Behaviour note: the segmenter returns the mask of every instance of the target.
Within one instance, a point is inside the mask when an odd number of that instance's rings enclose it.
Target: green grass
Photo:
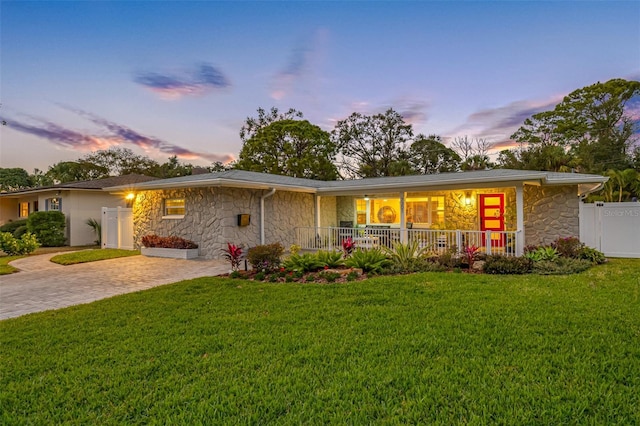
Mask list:
[[[93,249],[89,250],[85,250],[57,255],[51,258],[51,262],[63,265],[69,265],[96,261],[138,255],[141,253],[137,250],[109,249]]]
[[[8,264],[10,262],[14,260],[21,258],[25,256],[8,256],[4,255],[6,256],[0,256],[0,275],[5,275],[13,273],[18,272],[18,269]]]
[[[202,278],[56,311],[51,311],[0,322],[0,423],[5,424],[441,424],[640,424],[640,260],[617,260],[574,276],[492,276],[477,274],[427,273],[332,285],[302,284],[271,284],[220,278]]]

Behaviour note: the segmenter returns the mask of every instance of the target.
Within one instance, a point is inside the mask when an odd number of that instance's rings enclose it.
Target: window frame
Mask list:
[[[163,214],[162,219],[180,219],[184,218],[186,211],[186,199],[183,197],[179,198],[166,198],[163,200],[162,211]],[[169,206],[167,205],[173,202],[182,202],[176,205]],[[172,212],[172,210],[182,211],[182,213],[176,212]]]

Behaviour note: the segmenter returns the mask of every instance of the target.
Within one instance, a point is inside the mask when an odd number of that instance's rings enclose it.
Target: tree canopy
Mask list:
[[[401,115],[392,109],[388,109],[385,113],[368,116],[356,112],[344,120],[339,121],[332,133],[332,139],[338,148],[341,157],[338,166],[343,177],[365,177],[394,176],[410,170],[407,160],[407,145],[413,135],[412,126],[406,123]]]
[[[638,125],[626,108],[629,101],[640,96],[640,82],[614,79],[603,83],[599,82],[574,91],[568,95],[552,110],[539,113],[525,120],[523,125],[511,137],[522,145],[513,157],[521,162],[522,168],[535,168],[548,167],[552,169],[573,168],[583,172],[602,173],[609,169],[622,170],[632,165],[631,151]]]
[[[294,177],[324,180],[335,180],[338,176],[336,167],[334,163],[336,152],[335,144],[330,140],[329,134],[306,120],[284,119],[272,122],[256,130],[251,137],[244,143],[237,162],[235,168],[245,170],[284,175]]]
[[[0,168],[0,191],[7,192],[30,188],[32,184],[31,179],[27,171],[21,168]]]
[[[409,157],[413,172],[417,174],[431,174],[447,172],[453,172],[458,171],[461,158],[454,150],[445,146],[441,141],[440,136],[434,135],[426,136],[419,134],[411,145],[409,151]]]

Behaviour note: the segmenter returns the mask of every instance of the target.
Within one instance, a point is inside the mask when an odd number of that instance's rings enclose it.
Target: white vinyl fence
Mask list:
[[[102,248],[114,248],[134,250],[133,235],[133,218],[132,209],[119,207],[115,208],[109,208],[103,207],[101,219]]]
[[[580,240],[585,244],[602,252],[607,256],[611,257],[640,258],[640,203],[636,202],[614,203],[580,203]]]

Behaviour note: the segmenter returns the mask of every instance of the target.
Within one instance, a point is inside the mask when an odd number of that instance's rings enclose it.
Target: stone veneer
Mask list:
[[[579,199],[576,185],[566,186],[552,186],[542,187],[525,185],[523,193],[524,201],[525,245],[531,245],[548,244],[560,237],[579,237]]]
[[[232,188],[194,188],[190,189],[147,191],[139,193],[133,206],[134,218],[134,242],[139,247],[142,236],[153,233],[162,236],[174,235],[194,241],[199,245],[200,255],[208,259],[221,257],[221,250],[226,248],[227,241],[247,248],[260,244],[260,197],[269,191]],[[277,191],[274,195],[265,199],[265,243],[280,242],[286,248],[294,243],[295,227],[307,227],[314,226],[314,198],[311,194]],[[166,198],[185,198],[185,216],[178,219],[163,218],[163,205]],[[241,227],[237,225],[237,214],[251,214],[251,222],[249,226]]]

